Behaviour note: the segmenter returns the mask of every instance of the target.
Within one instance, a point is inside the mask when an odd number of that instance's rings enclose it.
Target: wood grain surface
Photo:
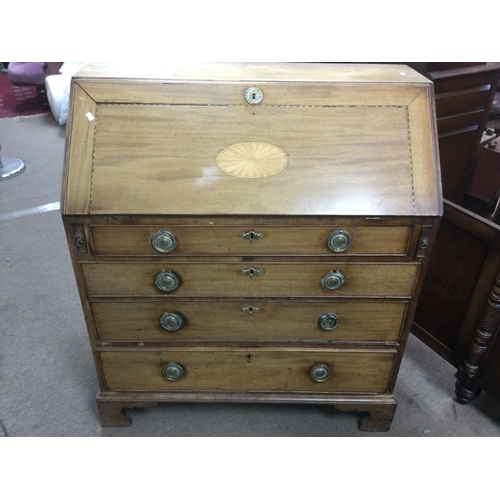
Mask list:
[[[395,352],[343,352],[325,349],[317,351],[272,350],[260,349],[190,350],[172,349],[164,351],[100,351],[99,355],[108,389],[115,391],[169,391],[194,389],[199,390],[291,391],[380,393],[386,391]],[[178,363],[185,369],[185,376],[176,381],[169,381],[162,376],[162,368],[169,362]],[[331,371],[331,378],[323,382],[316,382],[311,379],[309,373],[310,369],[317,364],[327,364]]]
[[[71,196],[63,196],[65,213],[111,214],[116,213],[197,215],[266,215],[440,215],[440,178],[436,168],[435,139],[429,82],[408,68],[392,66],[298,65],[271,66],[205,65],[175,72],[160,71],[156,78],[134,80],[120,79],[128,72],[123,68],[111,79],[112,67],[92,66],[74,79],[75,95],[79,93],[94,101],[96,129],[89,129],[87,110],[75,108],[70,121],[77,123],[71,136],[71,170],[75,171],[68,184]],[[284,151],[289,160],[288,167],[274,176],[258,179],[241,179],[227,174],[217,167],[216,158],[222,150],[240,142],[263,142],[272,144]],[[265,99],[260,106],[247,105],[243,96],[250,83],[242,83],[241,75],[252,70]],[[92,181],[82,192],[80,178]],[[89,132],[93,132],[92,151],[89,155]],[[201,72],[193,80],[187,76],[194,70]],[[221,79],[216,85],[212,72],[218,72]],[[381,78],[370,82],[370,76]]]
[[[151,241],[156,232],[161,229],[170,231],[176,239],[178,246],[168,255],[308,255],[403,255],[407,253],[410,227],[355,227],[343,226],[321,227],[307,226],[303,227],[271,226],[240,226],[230,227],[213,225],[208,227],[190,226],[145,226],[90,226],[95,254],[99,255],[144,256],[150,255],[165,256],[153,248]],[[327,246],[328,235],[339,228],[351,234],[352,242],[348,249],[339,254],[330,251]],[[252,242],[243,238],[242,235],[251,231],[262,234],[261,238]]]
[[[388,430],[396,407],[393,390],[426,265],[442,203],[432,87],[430,82],[404,65],[299,64],[202,64],[141,68],[131,65],[91,63],[73,78],[62,196],[62,213],[100,385],[97,401],[103,425],[130,425],[121,410],[125,407],[146,407],[165,401],[317,402],[371,414],[360,426],[365,430]],[[339,228],[350,233],[352,244],[342,253],[334,253],[326,246],[330,234]],[[158,230],[171,232],[177,244],[171,252],[161,253],[151,245]],[[180,285],[170,293],[158,290],[154,279],[166,270],[176,276]],[[182,328],[173,332],[163,329],[159,319],[166,313],[177,313],[183,320]],[[342,273],[346,282],[337,290],[325,290],[320,281],[329,272]],[[180,380],[170,382],[161,374],[166,363],[179,363],[186,373]],[[322,383],[311,380],[311,369],[317,364],[328,365],[332,376]],[[244,97],[248,87],[258,87],[264,95],[261,105],[251,105]],[[332,330],[322,330],[317,321],[323,314],[336,314],[339,324]],[[279,150],[279,164],[261,156]],[[250,144],[242,161],[238,144]],[[231,152],[228,165],[220,151]],[[253,232],[252,241],[241,236]]]
[[[302,296],[331,297],[356,296],[395,297],[411,297],[420,265],[414,263],[406,264],[346,264],[339,261],[325,264],[281,264],[253,262],[249,263],[178,263],[170,261],[166,263],[82,263],[82,269],[85,280],[88,296],[165,296],[169,295],[199,297],[298,297]],[[179,277],[180,285],[174,292],[163,292],[157,289],[154,283],[156,275],[163,270],[171,271]],[[345,277],[345,284],[338,290],[325,290],[320,284],[321,277],[333,270],[339,270]],[[252,267],[262,272],[260,276],[247,276],[241,272]]]
[[[202,341],[257,341],[264,342],[281,341],[288,342],[299,341],[332,342],[336,341],[359,342],[398,342],[407,306],[407,302],[358,301],[354,302],[325,300],[273,301],[258,298],[249,300],[224,299],[219,301],[209,300],[184,300],[166,299],[159,301],[133,301],[119,300],[90,302],[99,340],[104,341],[136,341],[141,342],[152,340],[165,342]],[[179,331],[171,332],[161,327],[159,319],[166,311],[179,313],[184,318],[184,325]],[[318,326],[318,318],[325,313],[335,313],[340,320],[335,330],[325,331]]]
[[[90,79],[111,79],[122,78],[136,80],[161,80],[214,81],[218,83],[225,81],[271,81],[334,82],[359,83],[376,81],[396,83],[429,83],[427,79],[407,66],[403,65],[383,64],[351,64],[285,63],[196,63],[190,62],[147,65],[135,63],[91,62],[78,72],[75,78]]]

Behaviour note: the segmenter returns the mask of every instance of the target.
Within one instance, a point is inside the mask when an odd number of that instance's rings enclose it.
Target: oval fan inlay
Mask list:
[[[221,151],[217,156],[216,161],[219,168],[230,175],[243,178],[259,178],[274,175],[283,170],[288,164],[288,156],[283,150],[271,144],[260,142],[245,142],[231,145]]]

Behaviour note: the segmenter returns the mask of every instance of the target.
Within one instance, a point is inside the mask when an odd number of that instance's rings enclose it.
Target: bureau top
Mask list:
[[[165,64],[130,64],[108,63],[90,63],[79,71],[74,78],[79,79],[135,79],[177,81],[202,81],[235,82],[243,81],[254,82],[327,82],[362,83],[377,82],[406,84],[411,83],[430,83],[427,79],[412,69],[404,65],[382,64],[340,64],[318,63],[190,63],[169,65]]]
[[[163,66],[147,69],[133,65],[91,64],[73,77],[68,121],[62,201],[63,214],[202,216],[278,216],[394,216],[441,215],[442,205],[432,84],[409,67],[397,65],[344,65],[300,63],[274,64],[207,64]]]

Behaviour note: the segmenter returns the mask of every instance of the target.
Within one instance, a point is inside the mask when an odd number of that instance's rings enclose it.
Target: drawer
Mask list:
[[[167,226],[163,227],[151,226],[96,226],[90,227],[94,251],[96,255],[125,256],[202,255],[358,255],[406,255],[408,248],[411,227],[388,226],[384,227],[338,227],[312,226],[294,227],[272,226]],[[328,241],[332,249],[327,246]]]
[[[479,86],[479,87],[443,93],[436,96],[436,115],[441,118],[446,116],[450,116],[486,108],[488,97],[490,93],[490,84]]]
[[[257,299],[250,301],[235,300],[213,301],[174,300],[156,301],[124,301],[120,300],[92,302],[91,306],[98,336],[103,341],[250,341],[363,341],[396,342],[399,337],[407,307],[407,302],[355,301],[274,301]]]
[[[341,297],[346,296],[379,296],[408,297],[412,295],[419,268],[419,263],[380,264],[368,263],[347,264],[341,262],[312,264],[306,263],[280,264],[255,262],[249,263],[180,263],[176,262],[162,263],[128,263],[84,262],[81,266],[89,296],[152,296],[167,295],[200,297],[317,296]],[[322,280],[332,287],[340,284],[340,288],[333,290],[327,289],[321,284]],[[171,291],[161,291],[154,283],[159,283],[164,287],[169,287]]]
[[[100,351],[99,356],[106,384],[110,391],[176,391],[180,390],[219,391],[243,390],[248,391],[293,391],[316,392],[381,393],[387,390],[394,359],[395,352],[321,350],[223,349],[204,350],[188,349],[172,349],[144,351]],[[311,379],[311,371],[316,367],[318,377],[330,376],[326,380],[319,382]],[[162,374],[166,368],[170,377],[183,376],[176,380],[169,380]]]

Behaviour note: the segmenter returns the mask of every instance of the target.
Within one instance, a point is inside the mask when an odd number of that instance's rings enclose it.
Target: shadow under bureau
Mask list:
[[[396,407],[393,391],[426,266],[442,210],[431,82],[404,66],[304,64],[204,64],[159,68],[146,73],[131,66],[90,64],[72,79],[62,198],[62,213],[100,385],[97,401],[102,425],[131,425],[123,409],[172,402],[254,402],[330,404],[341,410],[362,412],[361,430],[389,430]]]

